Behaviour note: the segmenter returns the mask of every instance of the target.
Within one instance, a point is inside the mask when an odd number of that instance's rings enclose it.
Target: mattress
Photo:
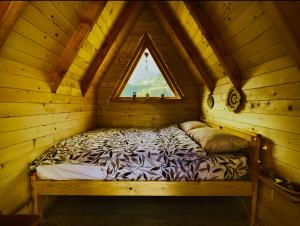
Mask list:
[[[214,180],[237,180],[246,178],[248,169],[247,158],[241,153],[211,154],[202,151],[200,146],[175,124],[161,129],[119,128],[102,128],[85,132],[75,136],[66,139],[59,142],[48,151],[32,162],[31,167],[31,171],[36,171],[38,176],[43,179],[64,180],[71,180],[75,179],[86,180],[154,180],[191,181]]]

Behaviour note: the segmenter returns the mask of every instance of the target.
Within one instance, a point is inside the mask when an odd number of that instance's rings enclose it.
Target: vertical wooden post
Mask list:
[[[250,214],[249,215],[249,226],[255,226],[256,214],[257,203],[258,185],[258,178],[257,173],[258,167],[258,163],[260,160],[260,152],[261,140],[261,136],[259,133],[257,136],[252,138],[251,147],[251,160],[250,158],[252,168],[251,170],[252,182],[253,186],[252,188],[252,192],[251,201],[249,207]]]
[[[30,177],[31,179],[31,193],[32,199],[31,197],[32,201],[32,209],[33,213],[39,215],[39,210],[38,197],[36,192],[36,188],[35,184],[36,180],[36,174],[34,173],[32,173]]]

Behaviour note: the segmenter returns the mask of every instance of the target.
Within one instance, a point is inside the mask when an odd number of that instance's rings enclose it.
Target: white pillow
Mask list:
[[[248,148],[250,143],[246,140],[237,136],[225,133],[221,131],[214,128],[209,127],[205,127],[203,128],[197,128],[193,129],[188,132],[189,136],[202,146],[202,150],[208,152],[212,153],[223,152],[233,152]]]
[[[187,132],[192,129],[196,128],[209,127],[206,124],[199,121],[187,121],[179,124],[180,128],[186,132]]]

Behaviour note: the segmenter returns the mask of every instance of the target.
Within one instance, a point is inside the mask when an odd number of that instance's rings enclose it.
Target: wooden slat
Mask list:
[[[0,4],[0,18],[2,18],[2,17],[6,11],[10,4],[10,1],[1,1]]]
[[[224,181],[194,182],[150,181],[83,181],[77,180],[67,181],[57,181],[35,180],[36,195],[93,195],[126,196],[211,196],[251,196],[252,184],[250,181]]]
[[[15,22],[22,11],[26,4],[26,1],[12,1],[7,4],[7,2],[0,2],[0,49],[1,49],[5,41],[12,29],[15,23]]]
[[[263,5],[268,14],[273,22],[273,24],[279,33],[286,43],[291,55],[292,55],[299,69],[300,69],[300,34],[298,30],[299,26],[296,24],[299,19],[299,12],[296,7],[293,7],[294,2],[284,2],[282,5],[275,1],[263,1]]]
[[[232,83],[236,89],[241,89],[241,73],[240,69],[234,60],[222,39],[216,28],[209,17],[206,12],[203,8],[198,2],[194,1],[185,1],[185,5],[186,5],[198,26],[216,55],[219,61],[222,65]]]
[[[97,54],[93,60],[84,76],[83,80],[81,83],[81,88],[83,96],[85,96],[91,86],[94,77],[101,65],[102,65],[107,54],[112,47],[118,36],[134,10],[136,9],[137,3],[135,2],[128,2],[123,11],[116,20],[111,30],[103,43],[101,47],[98,51]]]
[[[105,6],[106,2],[93,2],[83,15],[83,17],[70,38],[66,46],[61,54],[57,64],[54,70],[50,73],[51,79],[52,77],[51,88],[52,92],[56,92],[63,79],[76,56],[82,44],[91,30]]]
[[[197,50],[193,42],[189,37],[185,30],[182,26],[180,22],[172,11],[172,9],[165,3],[161,2],[157,2],[155,3],[150,3],[151,5],[154,9],[154,11],[159,12],[173,30],[185,50],[188,54],[190,58],[200,73],[202,77],[203,80],[210,91],[212,93],[214,89],[215,85],[215,81],[213,81],[212,77],[208,72],[204,64],[202,57]]]
[[[97,84],[96,79],[101,80],[96,90],[98,102],[97,109],[99,113],[97,120],[98,125],[104,127],[160,127],[189,120],[196,119],[200,109],[197,104],[197,82],[193,80],[188,70],[186,62],[182,60],[177,50],[173,41],[160,25],[159,19],[148,7],[136,12],[137,16],[133,19],[134,15],[129,19],[134,21],[131,26],[127,24],[129,30],[122,32],[127,39],[123,41],[118,36],[118,41],[121,47],[119,51],[114,57],[113,63],[106,69],[103,64],[95,77],[92,84]],[[117,103],[112,103],[110,100],[114,91],[133,55],[138,43],[144,32],[150,34],[154,45],[165,62],[185,97],[183,101],[178,101],[170,103],[166,101],[159,101],[155,103],[152,101],[134,101],[130,100]],[[104,61],[113,55],[110,51]],[[88,93],[92,93],[94,86],[92,86]],[[204,85],[199,74],[199,80],[201,80],[201,85]]]

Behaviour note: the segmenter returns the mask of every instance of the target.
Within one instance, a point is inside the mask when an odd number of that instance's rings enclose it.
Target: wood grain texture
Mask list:
[[[56,92],[56,91],[72,63],[76,56],[82,44],[89,33],[98,19],[98,18],[105,6],[106,2],[92,2],[83,14],[81,21],[77,26],[75,30],[69,39],[62,53],[61,54],[57,64],[54,70],[50,73],[51,79],[52,77],[51,88],[52,92]]]
[[[93,78],[99,69],[104,60],[104,59],[111,48],[113,44],[116,40],[120,32],[124,26],[127,21],[128,21],[130,16],[137,7],[137,3],[133,2],[129,2],[126,6],[121,15],[116,19],[115,23],[109,33],[108,37],[106,37],[105,41],[102,45],[90,66],[85,74],[83,81],[81,83],[81,87],[83,95],[85,95],[88,91],[92,82]]]
[[[71,6],[71,2],[31,2],[26,5],[0,51],[0,93],[2,98],[0,106],[0,122],[2,130],[0,132],[0,176],[1,180],[0,187],[0,210],[3,214],[16,213],[30,202],[31,198],[30,178],[28,172],[28,163],[48,149],[59,140],[94,127],[96,112],[96,100],[90,97],[86,98],[81,97],[80,85],[78,81],[68,77],[64,79],[56,93],[51,93],[49,77],[49,72],[55,65],[64,44],[80,19],[78,15]],[[82,11],[87,8],[78,3]],[[72,16],[72,21],[66,20]],[[52,4],[60,4],[55,6]]]
[[[299,26],[298,20],[299,10],[297,7],[296,3],[290,1],[283,3],[273,2],[267,1],[269,2],[263,2],[264,9],[266,10],[279,34],[287,44],[290,53],[293,57],[299,69],[300,69],[300,33],[298,28]]]
[[[203,60],[201,56],[195,48],[195,46],[193,42],[186,33],[184,29],[179,21],[176,17],[171,8],[165,3],[159,2],[155,2],[157,3],[151,3],[151,6],[155,9],[153,10],[161,14],[162,16],[168,23],[173,29],[174,32],[178,38],[191,59],[197,68],[201,75],[206,85],[212,93],[214,88],[215,84],[215,83],[210,75],[207,70],[203,62]]]
[[[232,20],[226,22],[226,26],[216,24],[217,29],[242,71],[243,84],[242,91],[245,95],[246,101],[238,114],[229,113],[225,105],[227,92],[232,86],[228,78],[219,79],[214,92],[215,104],[213,109],[207,108],[206,99],[210,91],[206,90],[202,100],[203,115],[207,120],[233,128],[261,133],[263,137],[262,144],[267,148],[262,153],[262,162],[266,167],[275,171],[278,175],[296,182],[300,183],[300,170],[298,162],[299,157],[298,142],[300,136],[299,125],[299,114],[297,113],[299,97],[299,77],[300,73],[291,52],[281,36],[275,29],[277,25],[267,17],[263,7],[265,3],[251,2],[243,9],[241,13]],[[257,209],[257,216],[261,225],[299,225],[299,208],[276,190],[259,182]],[[208,5],[205,9],[212,19],[220,14],[222,10],[212,6],[215,11],[210,11]],[[287,205],[289,209],[283,214],[278,210]],[[238,14],[231,10],[230,14]]]
[[[41,197],[57,195],[78,196],[78,195],[85,196],[241,196],[247,196],[251,197],[251,206],[249,214],[249,225],[254,226],[255,222],[257,187],[256,165],[259,158],[260,148],[260,136],[252,132],[234,130],[220,126],[214,125],[216,127],[227,132],[244,138],[250,142],[249,154],[250,158],[250,163],[249,167],[251,172],[250,179],[238,181],[198,181],[193,182],[159,181],[117,181],[75,180],[59,181],[39,179],[35,173],[32,174],[32,185],[34,197],[33,208],[36,214],[42,215],[41,203],[36,201]]]
[[[99,196],[251,196],[252,186],[251,182],[245,181],[227,182],[229,181],[197,182],[175,182],[149,181],[145,182],[139,181],[83,181],[51,181],[41,180],[35,182],[36,190],[36,195],[76,195]]]
[[[174,48],[158,23],[155,17],[148,8],[141,10],[138,18],[136,18],[132,27],[128,33],[127,38],[114,58],[112,63],[103,77],[96,90],[98,99],[97,106],[98,111],[97,118],[98,125],[102,127],[108,126],[109,127],[155,127],[166,126],[175,123],[196,118],[198,113],[197,108],[197,87],[193,79],[185,65],[181,60]],[[164,60],[170,71],[173,75],[175,80],[186,98],[182,100],[170,103],[150,101],[136,102],[129,101],[122,103],[112,103],[110,100],[116,87],[134,52],[140,39],[146,31],[151,37],[154,45],[157,49]]]
[[[206,12],[199,3],[191,1],[185,1],[185,5],[186,5],[197,24],[200,29],[211,47],[216,55],[219,61],[222,65],[231,81],[235,88],[239,90],[241,87],[241,73],[240,69],[236,63],[228,50],[221,39],[216,29],[210,19]]]
[[[16,21],[21,13],[27,2],[25,1],[12,1],[7,4],[7,2],[1,2],[0,5],[0,49],[1,49],[8,36],[12,29]]]

